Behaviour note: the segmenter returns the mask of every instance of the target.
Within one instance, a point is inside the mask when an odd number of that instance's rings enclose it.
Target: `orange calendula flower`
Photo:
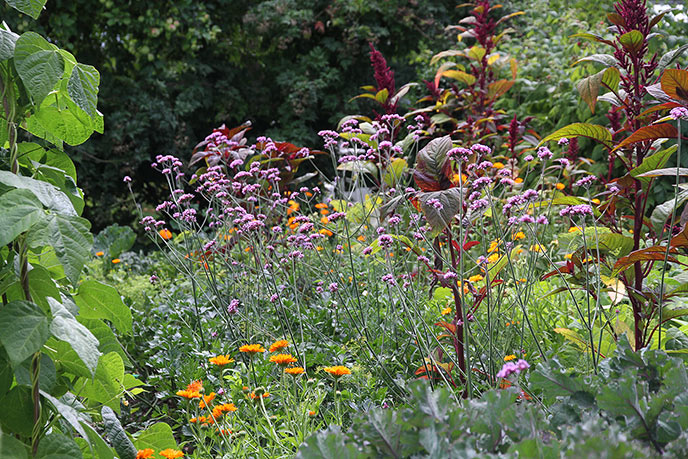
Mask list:
[[[170,230],[166,229],[160,229],[158,233],[161,237],[162,239],[166,240],[170,240],[172,237],[173,236]]]
[[[292,363],[298,362],[297,361],[297,359],[290,354],[277,354],[269,357],[270,362],[271,362],[281,366],[286,366]]]
[[[187,386],[187,390],[196,391],[200,392],[201,391],[203,390],[203,386],[202,381],[198,380],[196,381],[194,381]]]
[[[139,450],[137,452],[136,459],[147,459],[152,458],[155,453],[153,449],[149,448],[145,448],[147,449]]]
[[[205,408],[214,400],[216,396],[216,392],[211,392],[209,395],[203,396],[203,400],[201,400],[199,404],[200,408]]]
[[[338,378],[345,375],[350,375],[351,373],[351,369],[350,371],[347,367],[339,365],[341,366],[339,366],[325,367],[323,370]]]
[[[327,209],[328,207],[328,205],[324,203],[319,203],[315,205],[316,210],[317,209]]]
[[[268,351],[273,352],[279,351],[288,347],[290,343],[286,340],[282,339],[283,340],[278,340],[273,343],[270,347]]]
[[[189,399],[201,398],[201,396],[200,392],[187,390],[181,390],[176,392],[176,395]]]
[[[332,231],[326,229],[323,229],[319,230],[319,233],[324,235],[330,237],[334,234]]]
[[[565,186],[563,183],[559,182],[560,183],[556,183],[555,187],[557,188],[555,189],[562,191],[560,190],[564,190]]]
[[[254,355],[258,353],[262,353],[266,351],[265,350],[260,344],[248,344],[240,347],[239,350],[240,352],[247,353]]]
[[[290,367],[292,368],[287,368],[283,371],[287,374],[294,376],[302,374],[306,371],[303,367]]]
[[[526,236],[525,236],[524,232],[520,231],[516,233],[515,233],[512,238],[514,240],[518,240],[525,239]]]
[[[184,453],[181,451],[168,448],[159,452],[159,456],[160,455],[167,459],[173,459],[180,458],[184,456]]]
[[[451,313],[452,312],[452,308],[451,307],[447,307],[443,309],[442,308],[441,314],[443,315],[447,315]]]
[[[315,416],[316,414],[317,413],[313,410],[311,410],[308,412],[309,416]]]
[[[230,358],[230,356],[228,355],[219,355],[217,356],[209,359],[209,363],[214,364],[212,365],[222,366],[227,365],[230,363],[234,362],[234,359]]]
[[[113,264],[117,264],[121,263],[121,259],[117,258],[113,259],[112,262]]]
[[[518,177],[514,180],[516,184],[518,184],[523,183],[523,179],[519,177]]]
[[[237,411],[237,407],[232,403],[226,403],[216,407],[217,410],[222,413],[230,412],[234,412]]]
[[[482,281],[484,278],[482,275],[478,274],[477,275],[471,276],[468,280],[473,283]]]
[[[329,223],[329,218],[325,216],[323,216],[320,220],[321,224],[325,224],[324,225]]]
[[[495,169],[502,169],[506,166],[502,163],[500,162],[496,162],[491,166]]]
[[[95,255],[99,257],[101,257],[105,254],[104,253],[103,251],[99,251],[98,253],[97,251]]]
[[[504,357],[504,361],[509,361],[514,360],[516,359],[516,355],[511,354],[513,355],[508,355]]]
[[[248,394],[250,398],[254,400],[258,398],[258,395],[255,394],[255,392],[250,392],[252,393]],[[262,394],[262,398],[267,398],[270,396],[270,392],[266,392]]]

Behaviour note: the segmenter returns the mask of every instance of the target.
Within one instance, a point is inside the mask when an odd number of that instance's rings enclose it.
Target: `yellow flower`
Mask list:
[[[526,237],[524,233],[522,231],[518,231],[520,232],[515,233],[512,238],[514,240],[520,240],[525,238]]]
[[[495,162],[492,167],[496,169],[503,169],[505,167],[503,163],[499,162]]]
[[[113,264],[117,264],[121,263],[121,259],[117,258],[113,259],[112,262]]]
[[[564,258],[568,260],[572,259],[573,254],[572,253],[568,253],[564,255]]]
[[[569,233],[574,233],[572,232],[580,231],[580,228],[576,226],[572,226],[574,227],[570,227],[568,230]]]
[[[495,253],[491,255],[490,255],[487,260],[488,260],[488,263],[495,263],[500,257],[499,253]]]
[[[295,359],[291,354],[275,354],[277,355],[270,356],[269,360],[274,363],[280,366],[286,366],[292,363],[298,362],[297,361],[296,357]]]
[[[511,354],[513,355],[508,355],[504,357],[504,361],[509,361],[514,360],[516,359],[516,355]]]
[[[259,344],[248,344],[240,347],[239,350],[240,352],[247,353],[254,355],[257,353],[261,353],[265,352],[265,349]]]
[[[136,459],[147,459],[151,458],[155,454],[154,450],[150,448],[147,448],[142,450],[138,450],[136,457]]]
[[[230,356],[228,355],[218,355],[218,356],[210,358],[209,363],[219,366],[223,366],[228,364],[234,362],[234,359],[230,358]]]
[[[286,368],[284,371],[285,373],[290,375],[295,376],[305,373],[305,369],[301,367],[292,367],[290,368]]]
[[[530,250],[536,252],[543,252],[545,249],[542,245],[538,244],[536,244],[530,246]]]
[[[473,276],[472,276],[467,279],[471,282],[479,282],[483,280],[484,279],[482,275],[478,274]]]
[[[598,205],[602,202],[599,199],[595,198],[591,200],[591,202],[597,205]]]
[[[282,339],[282,340],[275,341],[270,347],[268,351],[273,352],[279,351],[288,347],[290,343],[286,340]]]
[[[452,308],[451,307],[447,307],[443,309],[442,308],[441,314],[443,315],[447,315],[451,313],[452,312]]]
[[[104,253],[103,251],[99,251],[98,253],[97,251],[95,255],[99,257],[101,257],[105,254]]]
[[[556,183],[555,187],[557,188],[555,189],[562,191],[560,190],[564,190],[565,186],[563,183],[559,182],[560,183]]]
[[[523,179],[519,177],[518,177],[514,180],[516,184],[518,184],[523,183]]]
[[[184,456],[183,452],[179,450],[174,450],[169,448],[159,452],[160,455],[167,459],[173,459],[180,458]]]
[[[171,239],[172,238],[172,234],[170,230],[166,229],[163,229],[158,232],[162,239],[167,240]]]
[[[498,239],[490,242],[490,245],[487,251],[489,253],[491,253],[497,251],[499,247],[499,245],[501,241],[502,240]]]
[[[333,366],[331,367],[327,367],[323,368],[323,370],[338,378],[345,375],[349,375],[352,373],[351,372],[347,367],[343,366]]]

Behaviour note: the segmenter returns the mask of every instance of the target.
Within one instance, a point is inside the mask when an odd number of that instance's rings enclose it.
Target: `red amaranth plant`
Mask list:
[[[390,68],[381,52],[376,49],[372,43],[369,43],[370,49],[370,58],[371,64],[374,70],[374,76],[377,86],[377,93],[383,90],[387,90],[388,96],[395,94],[395,84],[394,73]],[[397,104],[396,101],[391,101],[388,97],[382,104],[384,110],[386,114],[391,114],[396,113]]]

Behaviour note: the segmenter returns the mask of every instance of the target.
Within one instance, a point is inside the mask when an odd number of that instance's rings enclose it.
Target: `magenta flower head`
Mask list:
[[[542,160],[544,160],[551,159],[553,155],[551,151],[546,147],[543,146],[538,149],[537,154],[538,158]]]
[[[676,107],[671,110],[669,115],[672,119],[676,120],[681,119],[688,119],[688,108],[682,107]]]
[[[522,371],[526,370],[531,367],[528,362],[520,358],[517,362],[506,362],[496,376],[499,378],[507,378],[513,374],[518,374]]]
[[[130,176],[129,177],[128,175],[124,177],[123,180],[124,183],[131,183],[132,180]]]

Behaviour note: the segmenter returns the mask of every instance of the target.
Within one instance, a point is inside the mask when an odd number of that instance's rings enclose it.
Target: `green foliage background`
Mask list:
[[[168,153],[187,158],[193,146],[215,127],[223,123],[234,125],[251,119],[255,132],[301,145],[320,146],[316,135],[319,129],[331,129],[344,114],[356,111],[358,103],[347,103],[361,85],[373,83],[368,54],[368,42],[372,42],[386,55],[400,82],[414,81],[422,64],[447,42],[442,29],[459,18],[454,1],[320,0],[217,0],[202,2],[188,0],[143,2],[104,0],[56,0],[48,2],[37,23],[3,6],[0,14],[18,34],[29,29],[50,37],[59,46],[69,49],[83,62],[95,66],[102,73],[98,107],[107,117],[105,133],[74,149],[73,156],[78,167],[79,181],[88,199],[85,215],[97,230],[113,222],[130,223],[133,214],[125,202],[128,192],[120,183],[124,174],[134,177],[135,191],[153,203],[160,192],[148,165],[156,155]]]

